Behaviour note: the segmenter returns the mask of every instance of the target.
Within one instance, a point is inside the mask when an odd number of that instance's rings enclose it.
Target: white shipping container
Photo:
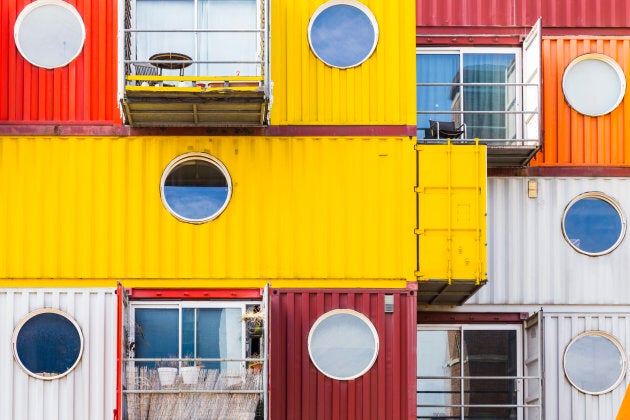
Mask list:
[[[0,390],[0,419],[15,420],[55,420],[87,420],[112,419],[116,405],[116,383],[117,303],[115,289],[0,289]],[[39,379],[27,374],[14,357],[12,342],[14,331],[27,314],[43,308],[62,311],[77,323],[83,336],[83,351],[76,367],[65,376],[55,379]]]

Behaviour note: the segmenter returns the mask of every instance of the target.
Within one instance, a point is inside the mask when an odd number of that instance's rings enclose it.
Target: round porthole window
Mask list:
[[[620,384],[625,374],[627,361],[621,344],[613,337],[603,332],[595,331],[589,331],[579,335],[570,342],[565,351],[564,358],[564,370],[567,378],[572,385],[584,393],[593,394],[602,394],[610,391]]]
[[[626,222],[619,204],[610,197],[602,193],[596,192],[588,192],[580,195],[571,201],[565,210],[562,222],[562,228],[564,236],[568,243],[577,251],[584,254],[594,256],[602,255],[612,252],[624,238],[626,229]]]
[[[201,153],[189,153],[176,158],[168,165],[163,174],[161,182],[161,194],[164,205],[173,216],[182,221],[190,223],[203,223],[218,217],[226,207],[231,196],[231,181],[228,171],[222,163],[212,156]]]
[[[564,95],[569,105],[579,113],[589,116],[600,116],[609,113],[619,105],[624,96],[626,88],[626,83],[623,71],[617,62],[610,57],[602,54],[590,53],[578,57],[569,64],[564,73],[562,84]]]
[[[17,17],[14,29],[14,35],[16,46],[20,53],[27,61],[36,66],[51,69],[65,66],[77,57],[83,48],[86,33],[84,24],[80,15],[72,5],[64,1],[58,0],[38,0],[27,5]]]
[[[31,376],[41,379],[48,380],[56,379],[64,376],[71,372],[79,363],[83,350],[83,337],[77,322],[64,312],[54,309],[46,308],[30,312],[15,328],[12,341],[14,356],[19,365]]]
[[[308,38],[312,50],[319,59],[330,66],[338,68],[349,68],[357,66],[369,58],[375,49],[378,41],[378,24],[372,12],[363,4],[353,0],[331,0],[319,7],[311,17],[308,28]]]
[[[308,349],[311,360],[320,372],[333,379],[348,380],[356,378],[367,372],[372,366],[376,360],[379,348],[379,341],[377,332],[370,320],[361,313],[351,310],[343,310],[339,309],[328,312],[317,319],[309,333],[308,340]]]

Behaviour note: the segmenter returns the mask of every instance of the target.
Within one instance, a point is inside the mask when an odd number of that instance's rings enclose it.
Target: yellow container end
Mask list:
[[[418,207],[418,256],[419,266],[416,274],[419,282],[419,302],[430,304],[461,304],[487,281],[486,228],[486,146],[477,144],[473,145],[456,145],[449,143],[440,145],[425,145],[417,146],[418,156],[418,177],[417,181]]]

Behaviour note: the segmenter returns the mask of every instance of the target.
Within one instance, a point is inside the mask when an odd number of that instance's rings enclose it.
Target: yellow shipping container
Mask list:
[[[273,89],[273,103],[271,108],[270,125],[402,125],[416,127],[415,102],[415,18],[415,2],[409,1],[368,0],[362,2],[373,14],[378,26],[378,42],[372,55],[363,63],[355,67],[344,69],[334,68],[319,60],[310,48],[308,33],[309,21],[318,8],[327,2],[322,0],[310,1],[280,0],[272,2],[271,15],[272,29],[271,46]]]
[[[419,268],[417,274],[419,285],[419,302],[430,304],[461,304],[487,281],[486,245],[486,145],[454,145],[449,143],[444,145],[427,145],[417,146],[418,154],[418,174],[417,187],[419,207],[418,212],[418,253]]]
[[[271,281],[274,287],[402,287],[414,278],[414,142],[408,138],[156,137],[0,137],[0,193],[3,198],[0,214],[0,287],[101,286],[121,281],[126,287],[259,287]],[[170,214],[162,203],[159,184],[164,170],[175,157],[191,152],[208,153],[226,166],[232,181],[232,197],[224,212],[214,220],[200,224],[183,223]]]

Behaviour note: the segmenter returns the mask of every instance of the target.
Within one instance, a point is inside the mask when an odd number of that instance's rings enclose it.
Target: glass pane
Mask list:
[[[372,21],[365,11],[352,5],[344,4],[335,4],[322,10],[311,23],[309,33],[309,39],[312,49],[320,59],[331,66],[343,68],[353,67],[361,63],[368,58],[374,49],[377,38],[377,33]]]
[[[464,335],[464,376],[517,376],[516,330],[465,330]],[[517,404],[516,380],[486,379],[465,379],[465,404],[477,405]],[[516,408],[468,407],[465,412],[467,418],[509,419],[516,418]]]
[[[199,61],[228,61],[232,63],[220,63],[199,64],[195,74],[204,75],[223,75],[230,76],[234,75],[249,76],[262,75],[257,64],[245,64],[244,61],[255,61],[259,59],[258,45],[263,45],[258,42],[260,35],[256,33],[232,33],[220,32],[216,33],[200,32],[198,36],[199,47],[197,51]],[[257,13],[255,0],[226,0],[222,1],[210,0],[199,0],[198,21],[198,28],[215,30],[222,29],[258,29]]]
[[[429,407],[417,407],[417,417],[423,419],[436,419],[459,418],[460,412],[459,407],[446,407],[450,405],[457,405],[461,403],[460,380],[449,378],[460,376],[460,362],[461,336],[459,331],[453,330],[442,330],[432,331],[418,331],[417,338],[417,404]]]
[[[463,93],[463,106],[465,111],[497,111],[497,113],[481,114],[466,114],[465,119],[468,137],[484,139],[509,139],[516,138],[516,128],[517,114],[498,113],[502,111],[516,111],[516,86],[496,86],[482,85],[480,86],[465,86]],[[515,54],[464,54],[463,61],[463,83],[515,83],[517,78]]]
[[[375,360],[378,352],[378,338],[373,327],[367,318],[360,317],[352,313],[331,311],[331,313],[323,315],[316,323],[309,333],[308,348],[311,359],[318,369],[326,375],[338,379],[353,379],[363,374],[371,367]]]
[[[136,60],[148,60],[153,54],[172,52],[184,54],[190,57],[194,57],[194,32],[158,32],[166,30],[194,30],[194,1],[190,0],[136,0],[136,28],[142,30],[153,30],[157,32],[139,32],[135,33],[137,44]],[[179,75],[179,70],[164,70],[163,75]]]
[[[607,114],[617,107],[624,95],[626,85],[623,72],[618,63],[608,56],[597,54],[587,54],[576,59],[569,65],[563,77],[563,90],[566,100],[576,111],[589,116],[597,116]]]
[[[597,334],[590,334],[579,338],[568,347],[565,356],[565,370],[568,378],[574,385],[585,392],[596,393],[604,392],[614,386],[621,378],[624,373],[624,359],[618,346],[605,336]]]
[[[24,323],[18,333],[15,344],[18,358],[22,365],[30,372],[41,377],[53,377],[61,375],[67,372],[78,362],[82,349],[82,341],[80,333],[72,322],[67,318],[57,313],[42,313],[34,316]]]
[[[184,162],[174,167],[167,176],[163,186],[164,198],[171,211],[180,217],[188,221],[201,221],[209,219],[220,211],[225,204],[229,193],[226,177],[220,169],[209,161],[198,159],[192,159]]]
[[[456,100],[459,96],[459,87],[450,85],[459,82],[459,54],[418,54],[416,58],[417,64],[417,83],[421,84],[430,83],[442,83],[448,85],[428,86],[417,86],[417,111],[424,112],[437,112],[444,111],[444,114],[437,113],[425,114],[420,113],[417,117],[417,134],[420,139],[428,138],[429,120],[446,121],[461,121],[461,116],[450,113],[459,110],[459,104]]]
[[[615,245],[619,238],[622,232],[622,222],[621,217],[615,207],[608,202],[598,198],[590,197],[581,199],[573,203],[566,213],[564,220],[564,228],[566,236],[569,242],[576,248],[587,253],[599,253],[607,251]]]
[[[204,308],[202,309],[197,309],[197,323],[196,340],[197,350],[196,357],[207,358],[238,359],[242,358],[242,324],[241,319],[242,313],[240,308]],[[203,365],[209,369],[220,369],[223,371],[228,371],[235,372],[240,370],[243,362],[207,362]]]
[[[135,313],[135,358],[179,358],[179,320],[178,309],[150,308],[136,308]],[[146,362],[144,363],[137,363],[138,366],[147,366],[152,368],[157,365],[152,362]]]

